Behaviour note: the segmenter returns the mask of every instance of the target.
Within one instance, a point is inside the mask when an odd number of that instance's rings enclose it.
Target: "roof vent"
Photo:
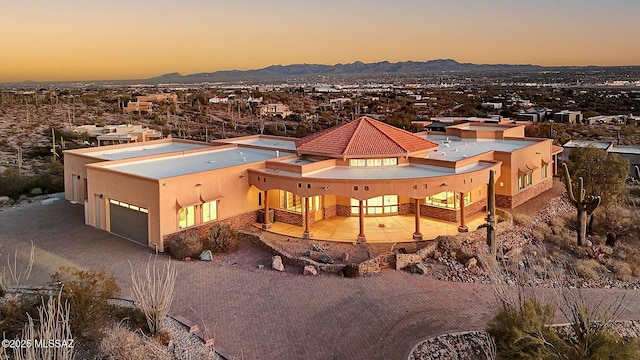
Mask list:
[[[246,161],[245,162],[247,161],[246,158],[246,157],[242,157],[242,161]]]
[[[209,160],[208,163],[216,163],[216,160]]]
[[[454,148],[453,150],[454,152],[458,152],[458,148]]]
[[[444,151],[440,154],[443,156],[446,156],[446,153]]]

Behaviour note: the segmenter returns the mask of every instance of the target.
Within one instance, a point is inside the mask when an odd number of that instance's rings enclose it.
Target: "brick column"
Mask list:
[[[264,190],[264,222],[262,225],[262,229],[267,229],[271,228],[271,225],[269,217],[269,213],[268,194],[268,190]]]
[[[310,226],[310,220],[309,201],[309,197],[304,197],[304,221],[305,227],[304,231],[302,235],[303,239],[308,239],[311,237]]]
[[[363,204],[363,200],[359,200],[359,234],[357,240],[359,242],[366,242],[366,238],[364,232],[364,217]]]
[[[422,240],[423,238],[420,229],[420,210],[419,199],[415,197],[414,201],[414,205],[415,225],[415,231],[413,235],[413,239],[416,240]]]
[[[458,231],[461,232],[468,232],[468,229],[465,223],[465,210],[464,193],[460,191],[460,226],[458,227]]]

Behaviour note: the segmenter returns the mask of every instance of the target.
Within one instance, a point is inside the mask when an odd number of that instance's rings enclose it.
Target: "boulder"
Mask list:
[[[318,273],[318,272],[314,266],[310,265],[306,266],[305,265],[303,272],[304,275],[317,275]]]
[[[412,273],[425,274],[429,273],[428,272],[428,268],[422,263],[415,263],[417,264],[412,264],[405,267],[404,269]]]
[[[348,261],[350,257],[349,253],[345,252],[344,252],[339,256],[339,260],[344,262]]]
[[[284,271],[284,266],[282,260],[280,256],[277,255],[272,257],[272,267],[274,270],[281,271],[281,272]]]
[[[211,250],[205,250],[201,252],[199,256],[199,259],[203,261],[211,261],[212,259],[212,254]]]
[[[311,256],[311,252],[312,251],[309,250],[305,251],[302,255],[302,256],[309,257]]]
[[[476,268],[477,264],[477,259],[475,258],[470,258],[466,263],[466,265],[465,265],[467,269],[472,269]]]
[[[0,204],[7,203],[8,203],[12,200],[7,196],[0,196]]]
[[[318,261],[325,264],[333,264],[334,262],[333,258],[330,255],[326,254],[322,254],[318,257]]]

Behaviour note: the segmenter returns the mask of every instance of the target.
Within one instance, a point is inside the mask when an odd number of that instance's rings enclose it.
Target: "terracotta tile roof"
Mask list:
[[[344,124],[316,133],[296,141],[296,147],[299,152],[318,153],[325,154],[329,156],[361,156],[403,154],[424,150],[435,149],[439,146],[435,143],[427,140],[408,132],[367,117],[362,117]]]

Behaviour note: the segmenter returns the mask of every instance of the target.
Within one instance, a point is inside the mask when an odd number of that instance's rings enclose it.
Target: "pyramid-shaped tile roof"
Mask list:
[[[439,145],[408,132],[365,116],[349,122],[311,135],[297,140],[295,143],[298,153],[318,154],[335,157],[341,157],[401,155],[425,150],[436,149]]]

